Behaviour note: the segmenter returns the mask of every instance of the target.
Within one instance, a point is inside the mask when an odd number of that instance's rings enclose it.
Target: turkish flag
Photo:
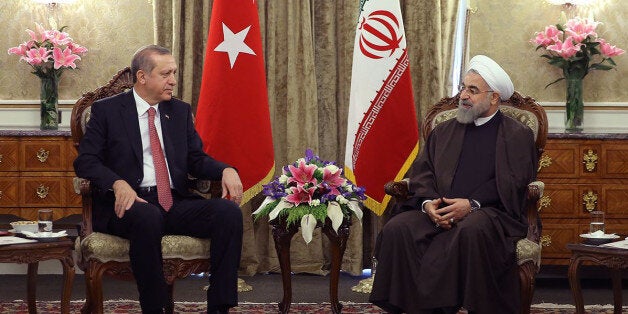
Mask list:
[[[359,20],[356,26],[356,34],[354,47],[345,157],[345,175],[358,186],[364,187],[367,198],[363,204],[379,216],[383,213],[390,199],[384,192],[384,184],[389,181],[396,181],[402,179],[418,154],[418,126],[414,104],[407,47],[400,7],[398,0],[372,0],[361,3]]]
[[[243,184],[244,193],[242,203],[245,203],[262,190],[262,185],[271,180],[274,170],[274,158],[264,62],[258,14],[255,1],[247,0],[215,0],[213,4],[206,50],[199,100],[196,115],[196,128],[203,141],[205,151],[214,158],[232,165],[237,169]]]

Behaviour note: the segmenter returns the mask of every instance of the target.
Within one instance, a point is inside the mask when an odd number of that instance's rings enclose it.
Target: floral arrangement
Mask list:
[[[54,77],[58,79],[61,75],[63,70],[69,68],[76,69],[76,61],[81,59],[80,55],[82,55],[87,52],[86,48],[75,43],[68,33],[64,32],[65,26],[58,30],[45,30],[41,24],[36,24],[36,28],[37,32],[27,29],[26,31],[30,36],[30,40],[8,50],[8,53],[20,56],[20,61],[24,61],[33,67],[33,73],[41,78]]]
[[[548,59],[548,64],[561,68],[563,73],[562,77],[546,85],[547,87],[564,79],[566,80],[566,103],[565,130],[571,132],[580,132],[583,128],[584,103],[583,98],[583,78],[592,70],[612,70],[616,65],[612,57],[623,54],[624,50],[612,45],[599,37],[595,30],[600,23],[592,20],[576,17],[569,20],[563,25],[559,24],[547,26],[544,31],[535,33],[535,37],[530,41],[537,45],[537,50],[544,48],[545,52],[541,57]]]
[[[597,35],[596,28],[601,23],[588,19],[583,19],[578,16],[569,20],[563,25],[559,24],[547,26],[544,31],[535,33],[535,37],[530,41],[537,45],[537,50],[543,49],[547,52],[540,57],[548,58],[548,63],[562,69],[564,77],[558,79],[548,84],[546,87],[566,78],[573,78],[582,79],[592,70],[609,70],[617,66],[611,57],[623,54],[624,50],[612,45]]]
[[[8,53],[20,56],[20,61],[24,61],[30,65],[35,70],[31,72],[40,78],[41,84],[40,100],[41,100],[40,108],[41,122],[40,128],[43,130],[56,130],[58,127],[58,86],[61,75],[66,68],[76,69],[76,61],[82,58],[79,56],[87,52],[86,48],[75,43],[68,33],[64,32],[65,26],[58,30],[45,30],[41,24],[36,24],[36,32],[29,29],[25,30],[30,36],[30,40],[23,43],[15,47],[9,48]]]
[[[255,220],[263,216],[268,216],[270,221],[280,217],[285,217],[288,227],[300,221],[302,235],[307,244],[311,241],[313,231],[318,223],[324,223],[327,217],[331,220],[332,228],[337,232],[344,219],[350,217],[352,211],[360,221],[363,214],[359,204],[365,199],[364,189],[355,185],[350,181],[343,177],[343,171],[334,162],[324,161],[313,154],[312,150],[307,149],[304,157],[289,165],[282,168],[282,174],[269,183],[263,186],[263,194],[267,196],[258,209],[253,213]]]

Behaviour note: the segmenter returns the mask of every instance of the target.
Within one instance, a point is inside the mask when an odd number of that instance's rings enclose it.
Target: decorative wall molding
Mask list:
[[[584,124],[584,129],[599,132],[605,131],[611,133],[618,130],[625,132],[628,128],[628,102],[597,102],[595,103],[585,103]],[[40,121],[38,104],[40,100],[0,100],[0,129],[5,130],[38,130]],[[539,102],[546,110],[548,117],[550,132],[561,132],[564,128],[564,119],[565,111],[563,102]],[[71,107],[77,100],[60,100],[61,123],[59,125],[59,130],[70,130],[69,122],[72,109]]]

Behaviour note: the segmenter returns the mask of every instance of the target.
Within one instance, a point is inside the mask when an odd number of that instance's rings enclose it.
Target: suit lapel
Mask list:
[[[137,159],[141,165],[143,161],[142,152],[142,143],[136,106],[132,90],[126,93],[125,101],[122,106],[121,114],[121,118],[130,142],[132,146],[133,151]]]
[[[167,158],[169,156],[174,156],[174,150],[173,143],[171,140],[170,136],[172,129],[172,116],[171,118],[172,113],[171,106],[169,102],[162,102],[159,104],[160,116],[160,120],[164,145],[164,149],[167,160],[171,161],[171,158]]]

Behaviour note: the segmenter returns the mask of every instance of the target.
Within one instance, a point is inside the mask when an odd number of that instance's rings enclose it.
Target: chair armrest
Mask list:
[[[193,178],[189,178],[189,183],[188,187],[192,192],[200,195],[206,198],[220,198],[222,195],[222,185],[221,181],[213,181],[202,179]]]
[[[93,232],[92,219],[92,193],[91,184],[89,180],[77,177],[73,177],[73,185],[76,193],[81,195],[82,203],[82,221],[79,227],[78,233],[81,238],[85,237]]]
[[[384,187],[385,193],[392,196],[398,202],[406,201],[408,197],[409,183],[407,179],[405,179],[401,181],[391,181],[386,183]]]
[[[527,238],[532,241],[536,243],[540,242],[541,229],[538,211],[538,203],[540,199],[543,194],[544,188],[544,183],[541,181],[535,181],[529,184],[528,183],[527,194],[527,201],[526,206],[528,225],[528,229]]]

